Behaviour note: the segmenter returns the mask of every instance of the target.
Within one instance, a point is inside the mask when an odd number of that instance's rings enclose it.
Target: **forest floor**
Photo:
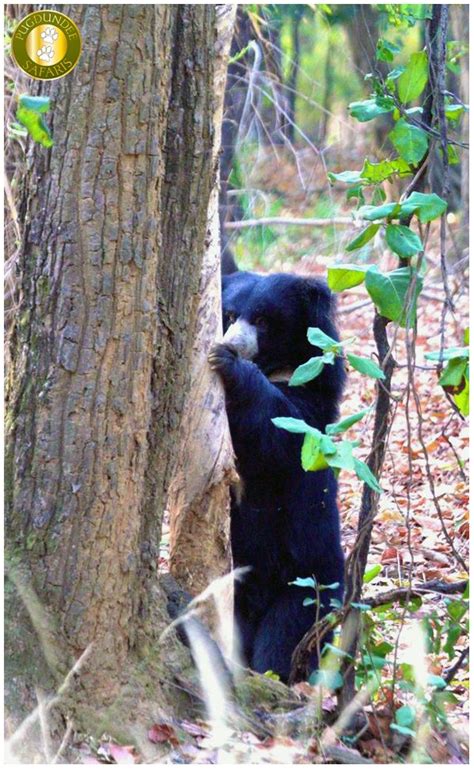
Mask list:
[[[372,537],[368,564],[381,569],[365,590],[365,597],[373,597],[395,589],[437,582],[448,586],[468,578],[462,562],[469,563],[468,448],[468,422],[454,411],[438,381],[435,365],[424,356],[439,349],[443,332],[444,347],[461,346],[468,323],[468,279],[462,268],[465,236],[457,215],[449,213],[448,280],[455,310],[443,319],[444,290],[439,263],[439,226],[432,224],[426,252],[427,271],[418,307],[415,372],[408,392],[406,333],[402,328],[389,338],[397,365],[392,383],[393,413],[388,448],[381,483],[383,489]],[[378,689],[367,709],[368,726],[358,740],[349,745],[372,762],[381,763],[409,759],[406,737],[391,728],[394,710],[412,706],[414,699],[409,672],[425,661],[425,674],[431,682],[446,676],[468,646],[466,624],[459,616],[463,609],[459,594],[453,597],[433,590],[404,609],[398,603],[369,614],[373,622],[372,641],[387,641],[395,647],[378,670]],[[354,235],[351,226],[321,229],[278,225],[231,232],[231,242],[241,267],[264,272],[287,271],[325,277],[328,264],[338,262],[377,262],[383,271],[397,268],[396,256],[383,250],[378,243],[358,256],[344,254],[344,247]],[[300,160],[299,182],[293,158],[287,156],[276,164],[260,158],[246,183],[260,194],[247,202],[246,219],[252,216],[307,217],[350,216],[355,201],[346,202],[344,189],[329,189],[323,167]],[[428,686],[421,706],[433,727],[422,747],[428,759],[436,763],[465,763],[468,727],[469,681],[466,666],[461,664],[444,692],[443,702],[432,708],[439,693]],[[356,337],[352,351],[368,356],[376,352],[372,334],[373,306],[362,285],[342,293],[338,301],[338,320],[341,338]],[[255,735],[242,734],[239,739],[258,745],[261,759],[250,758],[256,762],[324,763],[315,746],[299,744],[296,736],[261,742]],[[342,472],[338,480],[343,542],[347,555],[355,542],[361,498],[361,484],[354,475]],[[341,408],[341,416],[355,413],[374,403],[374,382],[351,369]],[[359,458],[367,459],[374,419],[370,416],[352,428],[347,437],[360,440]],[[167,569],[167,532],[165,528],[160,568]],[[336,702],[329,694],[324,701],[329,712]],[[298,685],[301,695],[309,694],[304,685]],[[412,391],[418,393],[418,413]]]

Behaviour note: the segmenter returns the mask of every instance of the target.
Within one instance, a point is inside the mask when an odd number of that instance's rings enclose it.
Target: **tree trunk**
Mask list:
[[[220,252],[218,196],[216,188],[211,195],[209,211],[209,232],[202,273],[197,326],[191,365],[191,385],[180,428],[181,435],[186,437],[182,440],[177,469],[171,488],[168,505],[170,513],[170,570],[180,584],[194,594],[203,591],[212,580],[229,571],[231,565],[229,531],[229,484],[234,475],[232,446],[227,422],[223,389],[216,385],[216,375],[212,373],[207,362],[207,353],[218,336],[222,334],[220,288]],[[215,70],[215,93],[222,93],[225,85],[227,57],[233,29],[235,6],[222,6],[220,39],[221,47]],[[220,131],[216,131],[213,154],[216,161],[220,143]],[[222,119],[222,101],[217,106],[215,125],[220,126]]]
[[[292,62],[288,80],[288,120],[286,126],[286,135],[290,142],[294,143],[295,133],[296,109],[296,97],[297,81],[300,64],[301,51],[300,38],[300,27],[303,16],[304,7],[300,6],[296,6],[291,17]]]
[[[373,72],[381,77],[385,77],[388,72],[388,68],[385,62],[378,61],[376,57],[376,46],[379,36],[379,11],[370,4],[356,4],[352,6],[354,15],[348,19],[347,32],[353,60],[357,72],[363,84],[366,73]],[[378,149],[382,148],[392,124],[389,117],[382,115],[374,122],[375,141]]]
[[[333,47],[331,39],[331,27],[329,27],[329,36],[325,62],[325,68],[324,79],[325,85],[322,116],[318,128],[318,142],[321,149],[326,143],[333,96],[334,84],[334,74],[333,51]]]
[[[191,381],[190,362],[198,326],[202,271],[208,228],[208,203],[216,181],[215,121],[224,93],[215,91],[217,26],[215,5],[75,5],[63,7],[81,29],[84,51],[73,74],[53,82],[32,84],[32,92],[51,96],[53,150],[31,147],[21,215],[26,225],[19,264],[20,304],[10,340],[12,365],[8,375],[7,412],[7,561],[12,579],[24,594],[36,595],[54,624],[54,641],[62,652],[53,672],[56,682],[69,664],[94,644],[80,676],[82,699],[92,706],[112,702],[130,679],[133,660],[154,646],[165,621],[156,572],[163,509],[179,446],[181,416]],[[7,675],[22,676],[31,685],[30,669],[36,661],[26,643],[26,620],[19,616],[7,633],[13,664]],[[9,613],[20,613],[13,597]],[[43,650],[49,662],[58,657]]]
[[[249,86],[247,74],[249,63],[253,58],[255,54],[251,52],[250,57],[246,54],[240,59],[229,64],[227,72],[222,130],[220,165],[219,213],[220,227],[220,235],[222,254],[222,274],[230,274],[238,269],[232,250],[229,236],[225,229],[226,222],[238,220],[244,217],[240,204],[236,198],[229,199],[228,192],[233,186],[229,181],[234,164],[239,130],[247,92]],[[251,26],[249,14],[241,5],[237,9],[230,53],[232,58],[244,50],[251,40]]]

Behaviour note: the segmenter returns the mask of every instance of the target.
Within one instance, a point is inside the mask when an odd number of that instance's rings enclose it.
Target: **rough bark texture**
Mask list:
[[[196,333],[207,228],[208,203],[215,181],[215,112],[224,95],[214,91],[217,27],[214,5],[73,5],[60,8],[77,22],[84,40],[80,63],[70,76],[51,83],[36,83],[31,90],[52,98],[51,126],[55,144],[52,150],[31,147],[22,213],[26,226],[19,267],[20,305],[10,340],[12,364],[8,380],[7,411],[7,561],[21,565],[22,574],[56,622],[58,640],[70,659],[76,659],[92,641],[95,645],[80,679],[91,700],[110,702],[129,673],[126,663],[132,649],[143,653],[164,626],[155,574],[162,513],[180,439],[178,429],[190,381],[189,362]]]
[[[234,477],[232,447],[225,410],[224,394],[207,362],[207,355],[211,346],[222,333],[220,289],[220,258],[218,196],[216,189],[210,199],[208,237],[202,272],[200,289],[201,299],[198,312],[191,366],[191,385],[179,433],[186,438],[182,441],[177,471],[172,484],[169,500],[171,539],[170,569],[175,578],[193,594],[200,592],[214,579],[230,569],[229,518],[229,482]],[[225,6],[220,9],[220,47],[215,72],[215,92],[222,93],[225,84],[227,56],[232,34],[235,12],[235,7]],[[221,136],[216,132],[214,146],[214,156],[216,163]],[[220,126],[222,118],[222,104],[219,103],[215,123]]]

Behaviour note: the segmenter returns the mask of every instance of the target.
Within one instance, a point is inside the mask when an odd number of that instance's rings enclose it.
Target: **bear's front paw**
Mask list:
[[[226,344],[216,344],[211,350],[208,356],[208,361],[212,370],[222,372],[231,368],[239,356],[238,352],[232,345]]]

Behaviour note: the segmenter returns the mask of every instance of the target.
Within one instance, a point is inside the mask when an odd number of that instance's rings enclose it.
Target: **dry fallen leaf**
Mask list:
[[[159,724],[154,724],[148,732],[148,737],[150,741],[156,744],[161,743],[168,742],[175,747],[179,744],[179,740],[173,727],[166,723],[161,723]]]

